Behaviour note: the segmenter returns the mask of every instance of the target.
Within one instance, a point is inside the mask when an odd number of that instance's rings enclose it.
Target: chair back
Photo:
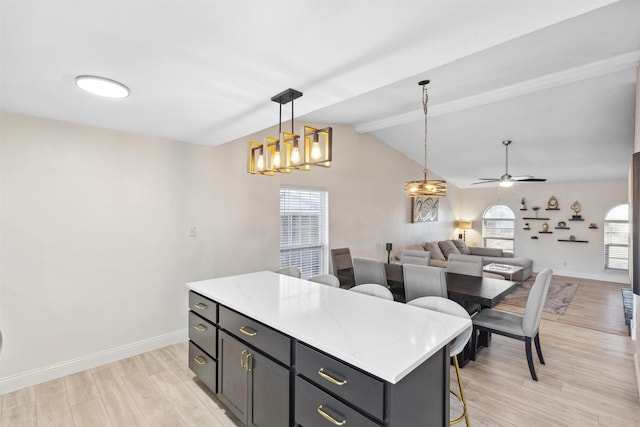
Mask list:
[[[421,265],[403,264],[403,272],[406,301],[408,302],[420,297],[435,296],[447,298],[447,292],[446,275],[444,269],[440,268]]]
[[[449,272],[479,277],[482,277],[483,273],[483,257],[474,255],[454,254],[449,254],[447,262],[447,272]]]
[[[541,319],[541,315],[549,288],[553,271],[547,268],[542,271],[537,275],[528,297],[522,322],[522,325],[525,335],[529,337],[534,337],[538,330]]]
[[[353,264],[349,248],[339,248],[335,249],[331,249],[331,257],[333,273],[335,275],[337,275],[338,271],[353,268]]]
[[[310,278],[307,280],[314,282],[319,283],[333,287],[340,287],[340,282],[338,278],[336,276],[328,274],[324,274],[320,275],[317,275]]]
[[[281,274],[297,278],[301,278],[301,272],[297,267],[293,266],[288,266],[290,267],[284,267],[277,270],[275,270],[275,272]]]
[[[403,249],[401,256],[401,264],[411,264],[429,266],[430,258],[430,252],[424,250],[414,249]]]
[[[371,283],[364,284],[356,285],[348,290],[376,297],[381,298],[392,301],[394,300],[392,292],[384,286],[377,284]]]
[[[453,301],[446,298],[433,296],[431,297],[424,297],[418,298],[407,303],[408,305],[412,305],[439,312],[467,319],[471,319],[465,308]],[[456,337],[455,342],[450,347],[450,357],[460,354],[471,337],[473,328],[473,324],[470,322],[468,327]]]
[[[372,283],[380,285],[387,286],[386,274],[383,262],[375,259],[363,258],[353,258],[353,266],[355,285],[358,285],[368,283]]]

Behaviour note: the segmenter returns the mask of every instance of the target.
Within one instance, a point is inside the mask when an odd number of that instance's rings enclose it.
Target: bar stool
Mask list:
[[[450,346],[450,355],[453,359],[460,392],[459,396],[455,391],[450,389],[450,393],[454,395],[461,403],[463,408],[463,413],[457,418],[450,421],[451,425],[459,423],[464,417],[467,427],[469,427],[469,420],[467,408],[460,372],[457,355],[461,353],[469,340],[473,329],[473,323],[457,336]],[[430,297],[423,297],[415,299],[406,304],[411,305],[471,320],[471,318],[464,307],[457,303],[446,298],[432,296]]]

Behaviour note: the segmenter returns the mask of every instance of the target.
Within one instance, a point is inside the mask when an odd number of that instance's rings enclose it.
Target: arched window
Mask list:
[[[483,246],[491,248],[498,248],[510,253],[514,253],[514,232],[515,216],[513,212],[508,206],[502,205],[495,205],[486,209],[483,215]]]
[[[604,257],[605,269],[628,271],[629,241],[629,204],[623,204],[613,208],[605,215],[604,224]]]

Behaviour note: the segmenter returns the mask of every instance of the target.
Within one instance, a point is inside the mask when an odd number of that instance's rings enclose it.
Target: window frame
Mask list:
[[[327,189],[318,188],[281,185],[279,192],[280,202],[279,210],[280,232],[279,239],[280,267],[294,266],[299,267],[303,280],[319,274],[328,274],[329,264],[329,197]],[[293,228],[285,229],[286,224]]]
[[[603,223],[603,241],[604,249],[603,254],[604,270],[608,271],[625,272],[629,271],[629,248],[630,224],[629,215],[630,213],[629,204],[622,204],[614,206],[605,215]],[[626,244],[616,243],[608,243],[608,237],[611,233],[608,232],[608,224],[626,224]],[[610,248],[626,248],[626,268],[618,268],[609,266],[611,265],[610,259],[614,258],[619,260],[624,258],[616,257],[612,257]],[[616,209],[622,208],[626,206],[626,214],[627,218],[626,220],[620,219],[608,219]]]
[[[515,255],[515,219],[516,221],[515,214],[511,208],[506,205],[499,204],[497,205],[492,205],[486,208],[482,215],[482,237],[483,247],[503,249],[503,251]],[[487,229],[496,229],[511,230],[511,238],[492,236],[487,237]],[[511,217],[486,217],[490,212],[497,208],[505,208],[509,213]],[[497,221],[511,223],[511,227],[488,227],[488,221]],[[501,246],[490,245],[488,241],[496,241],[511,242],[511,248],[505,248]]]

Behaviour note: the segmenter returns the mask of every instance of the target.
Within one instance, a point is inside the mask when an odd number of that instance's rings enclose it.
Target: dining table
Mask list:
[[[446,277],[448,297],[453,300],[462,304],[469,303],[476,303],[480,305],[481,309],[494,307],[508,294],[512,292],[519,286],[518,282],[493,278],[473,276],[447,272]],[[399,302],[405,302],[404,281],[402,264],[396,264],[384,263],[388,287],[394,295],[394,299]],[[489,345],[491,337],[489,332],[481,332],[478,338],[476,352]],[[463,367],[471,359],[471,340],[459,358],[460,367]]]

